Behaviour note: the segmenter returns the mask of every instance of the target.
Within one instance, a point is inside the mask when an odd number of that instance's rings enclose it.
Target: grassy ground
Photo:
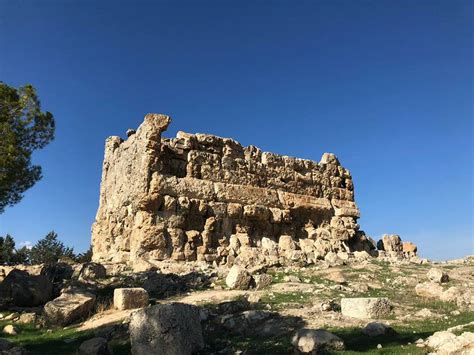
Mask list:
[[[73,328],[64,329],[60,328],[54,329],[50,331],[42,328],[38,329],[32,324],[21,324],[15,323],[14,326],[21,332],[17,335],[7,335],[3,334],[2,337],[6,339],[16,346],[22,346],[33,355],[53,355],[76,354],[82,342],[91,338],[95,337],[93,331],[87,331],[79,332]],[[130,346],[127,341],[123,342],[113,341],[109,343],[115,355],[119,354],[130,354]],[[5,325],[13,323],[6,321],[0,321],[1,330]]]

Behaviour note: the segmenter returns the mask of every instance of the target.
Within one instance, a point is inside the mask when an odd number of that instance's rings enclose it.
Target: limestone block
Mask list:
[[[140,308],[148,306],[149,300],[148,292],[142,288],[118,288],[114,290],[114,294],[113,298],[114,306],[117,310],[122,310],[129,309]]]
[[[362,319],[377,319],[382,318],[390,314],[391,310],[391,304],[387,298],[341,298],[341,313],[345,316]]]

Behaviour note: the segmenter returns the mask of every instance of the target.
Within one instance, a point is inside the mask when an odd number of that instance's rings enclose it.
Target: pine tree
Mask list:
[[[55,263],[61,258],[67,258],[74,259],[74,253],[72,248],[66,247],[64,245],[61,241],[58,240],[58,235],[54,231],[50,231],[44,238],[40,240],[34,245],[30,251],[30,260],[31,264],[51,263]]]

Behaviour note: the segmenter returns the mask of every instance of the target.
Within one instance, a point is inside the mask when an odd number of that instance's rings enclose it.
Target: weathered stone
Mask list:
[[[434,282],[441,283],[445,283],[449,281],[449,275],[445,272],[444,271],[437,268],[431,268],[427,274],[428,279]]]
[[[403,242],[402,246],[402,250],[404,253],[408,253],[410,255],[416,255],[417,251],[417,247],[414,243],[410,242]]]
[[[474,351],[474,332],[465,332],[457,336],[449,331],[441,331],[435,333],[431,336],[426,339],[425,344],[436,351],[436,354],[444,355],[453,354],[472,354]]]
[[[226,278],[226,284],[229,288],[234,289],[239,289],[244,290],[249,289],[252,278],[248,271],[238,265],[234,265],[230,270]]]
[[[41,305],[49,301],[52,297],[52,289],[53,289],[51,281],[45,275],[30,275],[27,271],[13,269],[6,277],[0,285],[0,295],[3,303],[10,303],[17,306],[25,307],[29,307]]]
[[[73,287],[64,291],[59,297],[47,303],[44,307],[44,315],[45,319],[49,324],[63,326],[70,324],[75,321],[85,317],[91,312],[95,302],[96,296],[88,291]]]
[[[356,222],[360,214],[354,200],[352,178],[348,170],[344,169],[334,155],[325,153],[320,162],[299,159],[263,152],[254,146],[244,147],[234,140],[210,135],[179,132],[175,138],[161,138],[171,121],[167,115],[148,114],[136,132],[130,131],[125,141],[118,137],[111,137],[106,140],[99,206],[92,232],[93,260],[103,262],[127,262],[132,264],[139,260],[161,261],[169,258],[179,261],[203,260],[223,264],[250,250],[241,247],[258,248],[251,254],[265,260],[312,261],[322,258],[329,252],[349,251],[351,245],[359,245],[358,240],[367,240]],[[314,251],[310,242],[299,243],[306,239],[315,240]],[[233,235],[237,237],[240,246],[230,242]],[[266,241],[280,241],[278,249]]]
[[[341,311],[344,316],[362,319],[375,319],[382,318],[390,314],[392,306],[387,298],[342,298],[341,303]]]
[[[14,326],[10,324],[4,327],[2,331],[4,334],[11,335],[15,335],[19,334],[19,330]]]
[[[292,343],[295,349],[301,353],[310,353],[317,354],[322,353],[328,351],[337,351],[344,350],[344,344],[342,340],[337,336],[325,330],[320,329],[318,330],[304,328],[298,330],[292,339]]]
[[[254,275],[253,277],[255,281],[255,287],[258,291],[259,290],[263,289],[271,285],[273,279],[271,275],[267,274],[261,274],[257,275]]]
[[[416,284],[415,291],[418,296],[419,296],[427,298],[439,298],[443,292],[443,288],[438,283],[430,282],[425,282],[417,285]]]
[[[138,311],[132,314],[130,324],[130,333],[132,352],[133,355],[151,354],[176,355],[180,354],[185,355],[195,353],[204,347],[199,310],[197,307],[185,304],[175,303],[152,306]]]
[[[37,315],[34,313],[22,313],[19,318],[17,322],[19,323],[26,324],[31,323],[35,323],[37,319]]]
[[[401,238],[397,235],[389,235],[385,234],[382,238],[377,244],[377,248],[380,250],[390,252],[401,252],[403,249]]]
[[[387,333],[391,328],[385,324],[378,322],[370,322],[362,329],[362,333],[370,337],[373,337],[383,335]]]
[[[102,279],[106,277],[106,270],[104,266],[98,263],[92,262],[88,263],[85,263],[80,271],[79,275],[79,279],[88,280]]]
[[[136,308],[140,308],[148,306],[149,300],[148,292],[142,288],[118,288],[114,290],[114,298],[113,296],[114,307],[119,310],[132,309]]]
[[[82,355],[111,355],[112,353],[108,346],[107,340],[101,337],[96,337],[82,342],[79,348],[79,353]]]

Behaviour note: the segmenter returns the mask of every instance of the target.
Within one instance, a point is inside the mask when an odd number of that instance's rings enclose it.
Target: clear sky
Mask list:
[[[0,1],[0,80],[15,86],[31,82],[37,89],[44,109],[53,112],[57,125],[56,140],[45,149],[34,154],[34,162],[43,166],[43,179],[27,192],[22,202],[0,215],[0,235],[11,233],[18,242],[35,242],[54,229],[65,243],[82,252],[90,244],[90,228],[97,210],[104,141],[110,135],[125,135],[126,129],[138,127],[147,112],[167,113],[174,118],[167,135],[172,136],[179,130],[208,133],[234,138],[245,145],[254,144],[266,151],[316,160],[325,152],[333,152],[352,173],[361,215],[359,222],[368,235],[378,239],[383,233],[395,233],[418,244],[421,255],[435,259],[452,258],[474,253],[473,208],[473,2],[468,0],[424,1],[184,1]]]

